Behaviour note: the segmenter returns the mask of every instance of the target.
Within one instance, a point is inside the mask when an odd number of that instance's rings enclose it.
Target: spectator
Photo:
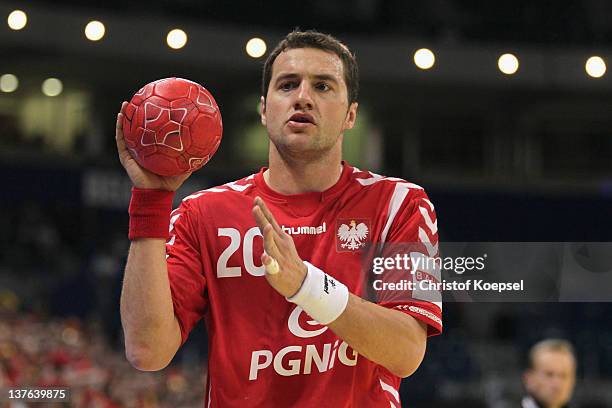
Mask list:
[[[528,357],[528,365],[523,377],[524,384],[527,394],[522,401],[522,408],[562,408],[569,407],[568,403],[571,399],[575,383],[576,371],[576,361],[573,347],[568,341],[560,339],[546,339],[537,343],[530,349]]]

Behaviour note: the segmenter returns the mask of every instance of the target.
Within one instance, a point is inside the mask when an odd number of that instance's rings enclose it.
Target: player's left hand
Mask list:
[[[301,286],[307,274],[307,268],[301,259],[298,254],[293,240],[291,236],[283,231],[276,221],[264,202],[260,197],[256,197],[254,201],[254,206],[252,210],[253,215],[264,238],[264,252],[261,257],[264,267],[265,265],[268,272],[271,265],[275,260],[278,264],[278,273],[266,273],[266,278],[272,287],[285,297],[290,297],[297,293]]]

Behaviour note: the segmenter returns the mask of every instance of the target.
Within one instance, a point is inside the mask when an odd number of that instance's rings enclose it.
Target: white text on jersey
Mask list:
[[[311,373],[313,364],[318,372],[322,373],[333,368],[337,360],[346,366],[356,366],[358,355],[352,348],[349,353],[349,347],[347,343],[343,341],[336,340],[333,344],[329,343],[322,344],[323,351],[320,355],[316,344],[309,344],[305,346],[288,346],[281,349],[274,355],[271,350],[257,350],[252,352],[249,376],[249,381],[257,380],[259,371],[267,368],[271,365],[276,373],[282,376],[306,375]]]
[[[316,227],[312,226],[303,226],[293,227],[281,226],[282,230],[286,233],[290,235],[316,235],[324,233],[327,231],[326,224],[324,221],[322,224]]]

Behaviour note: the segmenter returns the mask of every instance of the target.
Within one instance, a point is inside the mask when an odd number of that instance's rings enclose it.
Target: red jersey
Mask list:
[[[175,313],[179,321],[183,343],[197,321],[203,317],[207,326],[209,342],[209,363],[206,395],[207,407],[397,407],[401,405],[398,391],[400,379],[381,366],[359,355],[332,331],[313,320],[298,306],[289,302],[268,284],[260,258],[263,251],[263,239],[251,212],[255,196],[262,197],[279,224],[294,240],[299,256],[345,284],[351,292],[360,295],[364,289],[361,277],[362,259],[361,252],[366,242],[417,242],[425,240],[437,247],[437,224],[433,207],[422,187],[397,178],[388,178],[352,167],[345,163],[339,181],[326,191],[291,195],[280,195],[265,184],[263,171],[240,180],[195,193],[185,198],[179,208],[172,213],[167,252],[168,271]],[[441,303],[418,301],[398,302],[378,302],[382,306],[397,309],[427,324],[429,336],[442,332]]]

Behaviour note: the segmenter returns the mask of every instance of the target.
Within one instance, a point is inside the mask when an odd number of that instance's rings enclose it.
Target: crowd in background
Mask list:
[[[111,348],[101,326],[74,318],[44,318],[29,314],[12,312],[5,310],[0,314],[0,387],[69,387],[70,401],[63,403],[47,403],[49,407],[104,408],[135,407],[139,408],[202,407],[206,370],[199,366],[183,367],[176,365],[157,373],[142,373],[131,367],[122,353]],[[6,307],[12,303],[5,292],[2,301]],[[15,402],[9,408],[24,407]]]
[[[78,222],[79,214],[72,211],[66,212],[32,202],[18,209],[8,209],[5,213],[12,212],[14,217],[0,217],[3,229],[11,233],[2,235],[0,257],[0,387],[70,387],[70,402],[46,405],[51,406],[111,408],[116,407],[202,407],[206,371],[198,364],[184,366],[176,365],[159,373],[142,373],[129,366],[122,350],[118,306],[123,260],[125,256],[127,239],[123,236],[107,237],[86,250],[87,246],[74,228],[74,222]],[[0,401],[0,407],[21,408],[27,407],[17,402]]]

